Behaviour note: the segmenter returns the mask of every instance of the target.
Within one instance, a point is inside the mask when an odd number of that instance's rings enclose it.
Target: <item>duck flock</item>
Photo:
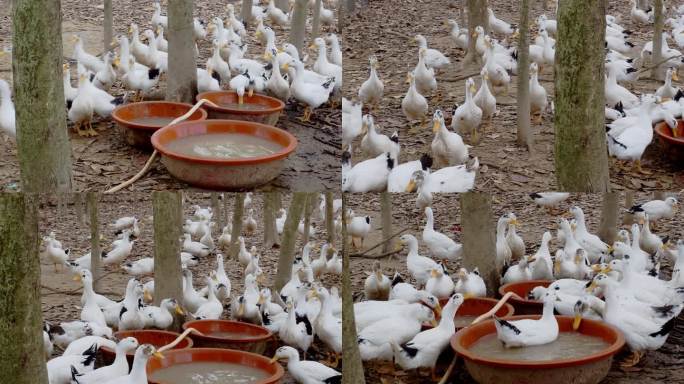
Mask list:
[[[439,75],[460,65],[437,49],[429,47],[426,36],[418,34],[411,39],[418,49],[407,56],[415,58],[415,67],[405,75],[408,88],[401,101],[401,111],[383,110],[383,114],[403,114],[405,121],[399,129],[384,133],[374,117],[382,106],[389,103],[382,77],[381,58],[373,54],[369,59],[369,77],[364,81],[359,78],[358,94],[343,99],[342,142],[343,190],[353,192],[385,191],[462,192],[473,189],[479,162],[470,152],[484,132],[496,130],[491,125],[493,117],[498,115],[497,96],[509,96],[512,77],[517,75],[517,27],[497,17],[493,9],[488,7],[489,34],[481,25],[476,27],[472,38],[476,39],[474,56],[482,63],[479,73],[480,83],[478,87],[473,77],[465,79],[465,95],[454,106],[447,126],[442,90],[438,90]],[[609,155],[620,161],[616,165],[624,169],[629,162],[640,172],[651,172],[641,168],[641,157],[653,140],[653,124],[664,121],[673,129],[673,135],[677,136],[676,119],[681,118],[683,106],[682,93],[676,84],[678,68],[684,63],[681,52],[667,44],[672,41],[681,49],[684,45],[684,7],[663,10],[668,30],[663,33],[662,55],[665,83],[649,91],[639,94],[629,90],[641,85],[641,68],[651,64],[653,41],[632,42],[636,35],[625,26],[635,29],[653,28],[653,10],[640,10],[633,1],[629,19],[623,20],[611,15],[606,16],[605,100],[606,138]],[[529,28],[537,32],[529,45],[530,73],[529,87],[531,119],[541,125],[545,113],[553,114],[553,103],[539,77],[545,70],[553,76],[557,22],[542,13]],[[418,159],[400,158],[401,141],[407,138],[421,135],[430,115],[432,109],[432,140],[427,151]],[[465,55],[470,37],[467,28],[461,27],[455,19],[447,19],[449,43]],[[385,76],[396,73],[396,68],[387,68]],[[352,165],[352,155],[361,157]],[[463,138],[470,137],[470,146]],[[409,153],[417,153],[412,147]]]
[[[342,54],[337,35],[333,33],[313,39],[309,48],[316,51],[316,59],[309,60],[309,55],[289,43],[278,43],[286,40],[292,19],[292,4],[288,13],[274,5],[274,0],[269,0],[264,7],[257,0],[252,7],[253,24],[246,28],[233,4],[227,4],[225,14],[214,17],[207,22],[194,17],[193,33],[197,63],[197,92],[231,89],[237,92],[241,104],[245,94],[266,93],[287,102],[293,100],[305,107],[303,120],[308,122],[315,109],[327,103],[332,103],[339,93],[342,82]],[[80,136],[97,136],[91,124],[95,115],[108,119],[116,106],[128,101],[140,101],[154,89],[161,87],[168,68],[168,42],[163,34],[168,25],[168,18],[162,14],[161,4],[156,0],[148,29],[143,30],[135,23],[130,24],[127,35],[118,35],[114,42],[119,50],[103,53],[101,58],[86,50],[81,36],[75,35],[70,38],[73,47],[73,62],[63,64],[64,96],[70,122]],[[16,136],[15,111],[8,82],[0,79],[0,128],[10,137]],[[324,0],[321,4],[320,19],[322,27],[334,26],[336,17]],[[211,54],[204,61],[200,56],[199,47],[211,46]],[[72,84],[72,66],[76,66],[76,88]],[[125,90],[124,96],[114,96],[113,91]],[[260,46],[248,53],[249,43]],[[313,9],[315,1],[311,0],[308,9]],[[337,6],[330,2],[329,7]]]
[[[576,317],[576,328],[582,318],[604,321],[621,330],[632,353],[623,363],[624,367],[636,365],[646,351],[660,349],[674,326],[674,321],[684,306],[684,239],[674,239],[672,233],[658,233],[654,228],[665,225],[677,227],[682,224],[677,215],[679,204],[675,197],[646,201],[629,208],[625,213],[632,213],[635,223],[623,229],[618,227],[615,243],[607,244],[589,230],[584,210],[575,204],[563,209],[568,193],[534,193],[529,196],[535,204],[548,210],[538,215],[550,215],[557,224],[555,232],[550,228],[543,231],[538,247],[527,246],[517,230],[523,225],[512,211],[499,218],[496,225],[495,264],[500,273],[500,285],[539,279],[553,281],[548,287],[538,286],[531,291],[528,299],[543,301],[544,307],[543,317],[537,321],[508,321],[496,318],[497,336],[507,347],[522,347],[548,343],[556,339],[559,330],[553,313]],[[425,219],[422,234],[405,233],[400,238],[401,246],[408,251],[404,262],[399,255],[401,267],[392,274],[386,276],[379,262],[374,263],[363,285],[364,299],[354,304],[359,349],[363,360],[390,365],[393,373],[395,364],[405,370],[430,368],[433,373],[438,357],[446,349],[455,330],[454,315],[464,300],[470,297],[486,297],[488,289],[477,268],[464,263],[462,245],[451,238],[449,233],[435,231],[433,210],[429,206],[424,208]],[[350,224],[349,235],[362,239],[370,235],[373,228],[368,217]],[[660,271],[662,265],[672,266],[671,277]],[[433,327],[425,330],[425,323],[432,323]],[[420,244],[427,253],[420,255]],[[589,207],[589,212],[596,212],[595,207]],[[498,285],[488,290],[496,292]]]
[[[332,285],[330,277],[340,275],[342,270],[342,260],[333,244],[315,240],[317,227],[325,227],[325,199],[321,199],[312,215],[308,241],[294,259],[291,278],[277,293],[264,284],[276,275],[275,261],[260,260],[260,251],[256,244],[261,244],[254,212],[256,205],[249,194],[245,197],[245,212],[236,260],[228,261],[223,255],[232,244],[230,225],[224,227],[216,241],[212,233],[214,214],[210,207],[192,206],[193,213],[184,221],[181,258],[183,291],[181,298],[161,298],[159,306],[152,305],[154,298],[154,259],[147,256],[132,261],[136,242],[140,241],[141,223],[133,216],[121,217],[108,226],[108,232],[115,233],[115,238],[107,249],[102,252],[101,261],[109,273],[127,274],[129,278],[125,286],[110,289],[122,292],[123,299],[116,299],[94,292],[89,253],[74,259],[52,231],[42,239],[41,259],[55,265],[55,270],[62,270],[65,279],[72,277],[83,285],[78,318],[57,323],[45,322],[43,336],[50,384],[79,384],[92,383],[129,384],[148,383],[145,367],[148,358],[158,353],[152,345],[139,345],[135,338],[115,339],[112,332],[119,330],[167,329],[173,325],[175,314],[188,320],[205,319],[229,319],[261,325],[277,335],[281,345],[273,359],[286,360],[288,372],[299,383],[338,383],[342,376],[335,368],[342,350],[341,301],[338,288]],[[102,346],[117,352],[113,364],[94,369],[95,357]],[[305,360],[307,353],[315,339],[319,340],[317,350],[328,355],[325,365],[317,361]],[[341,230],[341,200],[334,200],[337,231]],[[276,224],[278,235],[282,234],[287,212],[280,210]],[[134,350],[135,358],[130,370],[124,354]],[[231,279],[226,271],[226,264],[229,271],[238,270],[238,283],[234,272]],[[304,234],[304,220],[297,229],[300,236]],[[243,291],[236,291],[237,286],[243,286]],[[209,271],[200,276],[197,271]]]

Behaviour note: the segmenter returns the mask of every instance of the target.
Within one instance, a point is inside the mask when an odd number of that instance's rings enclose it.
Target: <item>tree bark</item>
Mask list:
[[[244,213],[244,207],[245,193],[234,193],[234,205],[232,221],[231,244],[228,254],[229,258],[236,259],[239,252],[239,242],[238,238],[242,235],[242,220]]]
[[[610,190],[604,118],[604,58],[605,14],[606,0],[567,0],[561,2],[558,13],[558,35],[555,60],[555,162],[558,190],[574,192],[605,192]],[[585,36],[593,36],[590,40]]]
[[[193,13],[193,0],[170,0],[168,6],[168,40],[169,44],[167,88],[166,95],[166,100],[189,103],[194,104],[194,99],[197,93],[196,59],[195,52]]]
[[[338,17],[337,22],[337,29],[338,33],[344,30],[345,18],[346,13],[345,8],[344,2],[342,1],[338,1],[337,16]]]
[[[71,148],[67,132],[62,76],[62,65],[63,59],[61,25],[62,21],[60,1],[42,0],[14,0],[12,4],[13,40],[12,67],[16,112],[17,145],[23,191],[30,193],[57,192],[67,192],[71,190]]]
[[[277,266],[277,273],[275,281],[275,288],[278,293],[282,288],[291,278],[292,265],[294,261],[298,227],[302,215],[304,210],[307,198],[307,194],[303,192],[294,192],[288,211],[282,234],[282,244],[280,249],[280,253]]]
[[[75,210],[77,221],[79,226],[85,226],[86,221],[85,219],[84,206],[83,197],[83,193],[78,193],[78,192],[73,194],[74,197],[73,202]]]
[[[104,0],[104,15],[103,38],[103,52],[105,53],[111,51],[111,46],[113,39],[113,27],[112,4],[112,0]]]
[[[275,0],[275,5],[283,11],[287,13],[288,11],[289,13],[289,1],[287,0]]]
[[[47,384],[47,375],[42,338],[42,321],[40,290],[40,262],[38,254],[39,237],[38,232],[38,217],[34,195],[15,193],[0,193],[0,274],[3,282],[0,287],[0,341],[3,352],[0,361],[0,370],[11,383],[20,384]]]
[[[266,250],[280,245],[276,225],[276,199],[275,194],[280,192],[264,192],[262,195],[264,209],[263,214],[264,236],[264,243],[263,245]]]
[[[299,52],[303,52],[304,43],[306,28],[306,23],[308,7],[308,0],[295,0],[295,4],[291,21],[290,30],[289,42],[295,46]]]
[[[355,315],[353,307],[353,299],[351,283],[351,275],[349,251],[347,241],[347,222],[344,214],[342,214],[342,238],[346,240],[342,242],[343,267],[342,274],[342,287],[341,291],[342,299],[342,327],[343,349],[343,383],[348,384],[365,384],[365,378],[363,365],[358,347],[356,327],[355,324]],[[342,208],[342,212],[346,212],[346,194],[342,194],[342,200],[343,204]]]
[[[525,147],[528,151],[532,151],[532,140],[530,118],[530,101],[529,70],[530,66],[529,57],[529,0],[520,0],[520,5],[519,10],[520,18],[518,50],[518,61],[517,66],[518,70],[517,81],[517,144],[522,147]]]
[[[325,194],[325,219],[327,238],[327,242],[332,245],[335,241],[335,228],[334,221],[333,200],[333,195],[331,191],[327,191]]]
[[[487,0],[466,0],[467,7],[468,29],[469,38],[468,49],[464,60],[464,64],[480,63],[483,59],[477,53],[475,47],[476,39],[472,37],[477,26],[482,26],[487,34],[489,30],[487,8]]]
[[[629,210],[635,203],[634,195],[634,191],[630,190],[628,190],[625,194],[625,210]],[[628,225],[628,226],[634,223],[634,215],[627,212],[625,212],[623,216],[623,225]]]
[[[252,14],[251,9],[253,4],[253,0],[242,0],[241,11],[241,15],[242,21],[245,26],[246,27],[252,24]]]
[[[319,36],[320,32],[320,12],[321,4],[322,6],[321,0],[316,0],[315,3],[313,11],[312,22],[312,26],[311,39],[312,41]]]
[[[618,216],[618,193],[612,192],[607,192],[603,194],[601,217],[598,235],[606,244],[613,244],[617,236]]]
[[[662,10],[663,0],[654,0],[653,5],[654,11],[654,32],[653,41],[652,64],[660,63],[662,59],[662,43],[663,25],[664,23]],[[654,79],[663,80],[664,76],[662,63],[652,68],[651,75]]]
[[[98,207],[98,194],[95,192],[88,192],[86,204],[89,217],[91,250],[91,271],[93,279],[93,287],[96,292],[99,291],[101,285],[99,281],[102,275],[100,236],[99,230]]]
[[[356,10],[356,0],[344,0],[345,5],[346,7],[346,11],[347,15],[349,15],[353,14]]]
[[[304,229],[302,241],[303,244],[307,244],[310,237],[310,233],[311,217],[313,210],[313,208],[316,202],[315,193],[307,193],[307,197],[304,214]]]
[[[219,199],[219,194],[216,192],[211,192],[211,202],[213,218],[217,223],[218,227],[216,230],[220,234],[222,230],[224,225],[224,217],[221,211],[221,205]],[[212,236],[216,232],[212,230]]]
[[[496,245],[495,225],[493,220],[492,203],[491,195],[482,193],[468,192],[459,195],[461,211],[462,240],[464,255],[463,264],[469,269],[479,268],[480,274],[487,286],[488,296],[494,297],[497,291],[502,271],[496,267]]]
[[[383,240],[382,253],[384,254],[388,252],[393,249],[393,241],[389,239],[392,235],[392,206],[391,197],[390,193],[385,191],[381,193],[381,211],[382,233],[382,242]]]
[[[154,297],[155,305],[159,305],[162,299],[175,298],[180,304],[183,300],[182,291],[182,279],[180,253],[181,249],[180,241],[183,216],[182,205],[182,193],[174,191],[156,191],[152,193],[153,203],[154,247],[154,261],[155,292]],[[181,319],[174,315],[175,319],[173,329],[180,330]]]

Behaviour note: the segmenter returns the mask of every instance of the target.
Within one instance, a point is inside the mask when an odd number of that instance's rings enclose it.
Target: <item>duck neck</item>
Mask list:
[[[319,64],[326,65],[328,64],[327,55],[327,49],[325,44],[320,44],[318,47],[318,54],[317,61]]]
[[[555,298],[549,298],[544,302],[543,309],[542,320],[549,320],[553,318],[554,318],[554,304]]]
[[[581,233],[586,233],[587,231],[586,227],[585,218],[583,212],[578,212],[575,217],[577,224],[576,231],[578,231]]]
[[[431,231],[434,231],[434,223],[433,214],[431,210],[426,210],[426,224],[425,229],[427,229]]]
[[[147,382],[146,365],[149,357],[142,355],[138,355],[134,360],[130,374],[131,381],[136,383],[141,382]]]
[[[444,308],[442,312],[442,316],[438,326],[440,329],[453,330],[455,329],[454,318],[456,313],[457,307],[451,300]]]
[[[500,220],[497,224],[497,234],[496,232],[497,239],[501,240],[505,239],[505,233],[506,225],[507,225],[505,220]]]
[[[409,240],[408,245],[409,250],[408,255],[409,258],[418,255],[418,244],[416,239],[414,238]]]

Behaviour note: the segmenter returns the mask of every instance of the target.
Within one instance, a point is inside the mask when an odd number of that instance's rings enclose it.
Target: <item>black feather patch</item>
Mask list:
[[[502,326],[506,327],[510,329],[517,335],[519,335],[521,332],[516,326],[509,322],[505,320],[494,317],[497,322]]]
[[[325,89],[329,89],[334,82],[334,77],[330,77],[326,82],[322,84],[322,87]]]
[[[652,309],[661,317],[670,317],[675,315],[674,311],[672,310],[676,307],[673,305],[665,305],[661,306],[652,306]]]
[[[634,60],[633,58],[630,58],[626,60],[626,62],[632,64]]]
[[[72,106],[73,102],[73,100],[67,100],[66,103],[67,110],[70,110]]]
[[[127,308],[124,306],[123,305],[119,314],[119,319],[121,319],[123,314],[126,312],[127,312]]]
[[[221,80],[221,77],[219,73],[215,71],[212,71],[211,76],[213,78],[219,82],[220,84]]]
[[[404,282],[404,281],[401,275],[397,272],[398,273],[395,273],[391,282],[391,286],[393,287],[397,284]]]
[[[263,68],[267,71],[269,71],[273,69],[273,64],[270,62],[263,66]]]
[[[387,168],[391,170],[392,169],[394,168],[394,158],[393,160],[388,152],[387,154]]]
[[[119,97],[115,97],[110,103],[116,106],[120,105],[124,103],[124,97],[122,96],[117,96]]]
[[[263,325],[269,325],[271,324],[271,320],[269,315],[268,312],[264,312],[262,315],[262,321]]]
[[[72,364],[70,367],[71,371],[71,375],[72,381],[76,383],[76,384],[80,384],[78,380],[77,376],[81,376],[81,375]]]
[[[323,380],[323,383],[328,384],[341,384],[342,382],[342,376],[341,374],[337,374],[337,375],[329,377]]]
[[[95,77],[95,76],[96,75],[91,73],[89,79],[91,83],[93,81]]]
[[[370,216],[366,216],[365,219],[366,223],[369,224],[370,224]]]
[[[538,199],[543,197],[538,193],[530,193],[529,195],[531,199]]]
[[[648,273],[648,275],[653,276],[651,277],[656,277],[658,276],[658,272],[655,267],[651,269]]]
[[[625,117],[624,106],[622,102],[623,101],[619,101],[615,106],[615,110],[616,110],[622,114]]]
[[[627,42],[625,43],[628,47],[633,48],[635,45],[634,44],[630,42]]]
[[[83,365],[87,367],[87,366],[94,364],[97,354],[98,348],[98,344],[94,343],[89,349],[83,352],[83,356],[85,356],[85,358],[82,362]]]
[[[157,78],[160,74],[160,70],[157,68],[150,68],[148,72],[148,78],[151,80]]]
[[[420,159],[421,166],[422,170],[426,171],[430,168],[431,168],[433,164],[433,160],[431,156],[428,154],[423,154]]]
[[[344,151],[342,155],[342,164],[350,164],[351,160],[351,155],[349,151]]]
[[[683,96],[684,98],[684,92],[680,89],[679,88],[674,98],[675,101],[679,101]]]
[[[390,140],[396,143],[399,143],[399,137],[397,132],[396,131],[391,135]]]
[[[649,334],[649,336],[654,337],[663,336],[667,336],[672,330],[674,327],[675,319],[674,317],[665,323],[659,331]]]
[[[634,213],[639,212],[643,212],[643,210],[640,203],[631,207],[628,212],[633,214]]]
[[[304,323],[306,328],[306,331],[307,335],[312,335],[313,331],[312,326],[307,316],[305,315],[300,315],[296,313],[295,312],[296,322],[297,323]]]
[[[410,346],[408,344],[410,343],[406,343],[402,345],[401,346],[401,347],[406,353],[409,357],[413,358],[417,355],[418,349]]]
[[[622,32],[624,35],[629,35],[633,34],[633,31],[624,29]]]
[[[630,67],[626,69],[626,72],[627,74],[637,72],[637,69],[633,68],[634,67]]]
[[[626,149],[627,147],[627,146],[616,139],[612,136],[611,135],[607,135],[611,140],[612,141],[616,144]]]

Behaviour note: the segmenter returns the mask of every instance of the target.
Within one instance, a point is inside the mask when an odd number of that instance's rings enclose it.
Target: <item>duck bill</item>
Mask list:
[[[165,359],[165,356],[160,352],[156,352],[152,355],[160,359]]]
[[[580,314],[575,314],[572,325],[573,330],[576,331],[579,327],[581,323],[582,318]]]
[[[439,121],[435,120],[433,123],[433,130],[432,128],[433,133],[437,133],[438,132],[440,128],[440,124]]]
[[[442,308],[440,304],[438,302],[437,304],[433,310],[433,311],[437,317],[441,317],[442,312]]]
[[[150,302],[154,299],[148,290],[144,290],[144,296],[143,294],[145,301]]]
[[[408,184],[407,185],[405,192],[414,192],[415,190],[416,184],[414,180],[410,180]],[[404,244],[404,242],[400,243],[403,244]]]
[[[265,300],[263,296],[261,295],[260,295],[257,302],[258,305],[263,305]]]
[[[238,102],[241,106],[244,102],[244,95],[238,95]]]
[[[274,356],[269,360],[269,364],[272,364],[278,361],[278,360],[277,356]]]
[[[182,308],[178,305],[176,305],[175,308],[175,312],[179,315],[183,316],[185,314]]]
[[[595,281],[591,281],[593,282],[586,288],[586,291],[590,293],[593,292],[597,285],[596,285]]]
[[[250,88],[248,91],[248,96],[251,97],[252,97],[254,92],[253,88]]]
[[[80,282],[82,281],[82,278],[80,274],[76,274],[78,275],[74,275],[74,277],[72,279],[73,281]]]
[[[436,319],[432,319],[430,323],[432,326],[433,327],[437,327],[439,323],[438,323]]]

